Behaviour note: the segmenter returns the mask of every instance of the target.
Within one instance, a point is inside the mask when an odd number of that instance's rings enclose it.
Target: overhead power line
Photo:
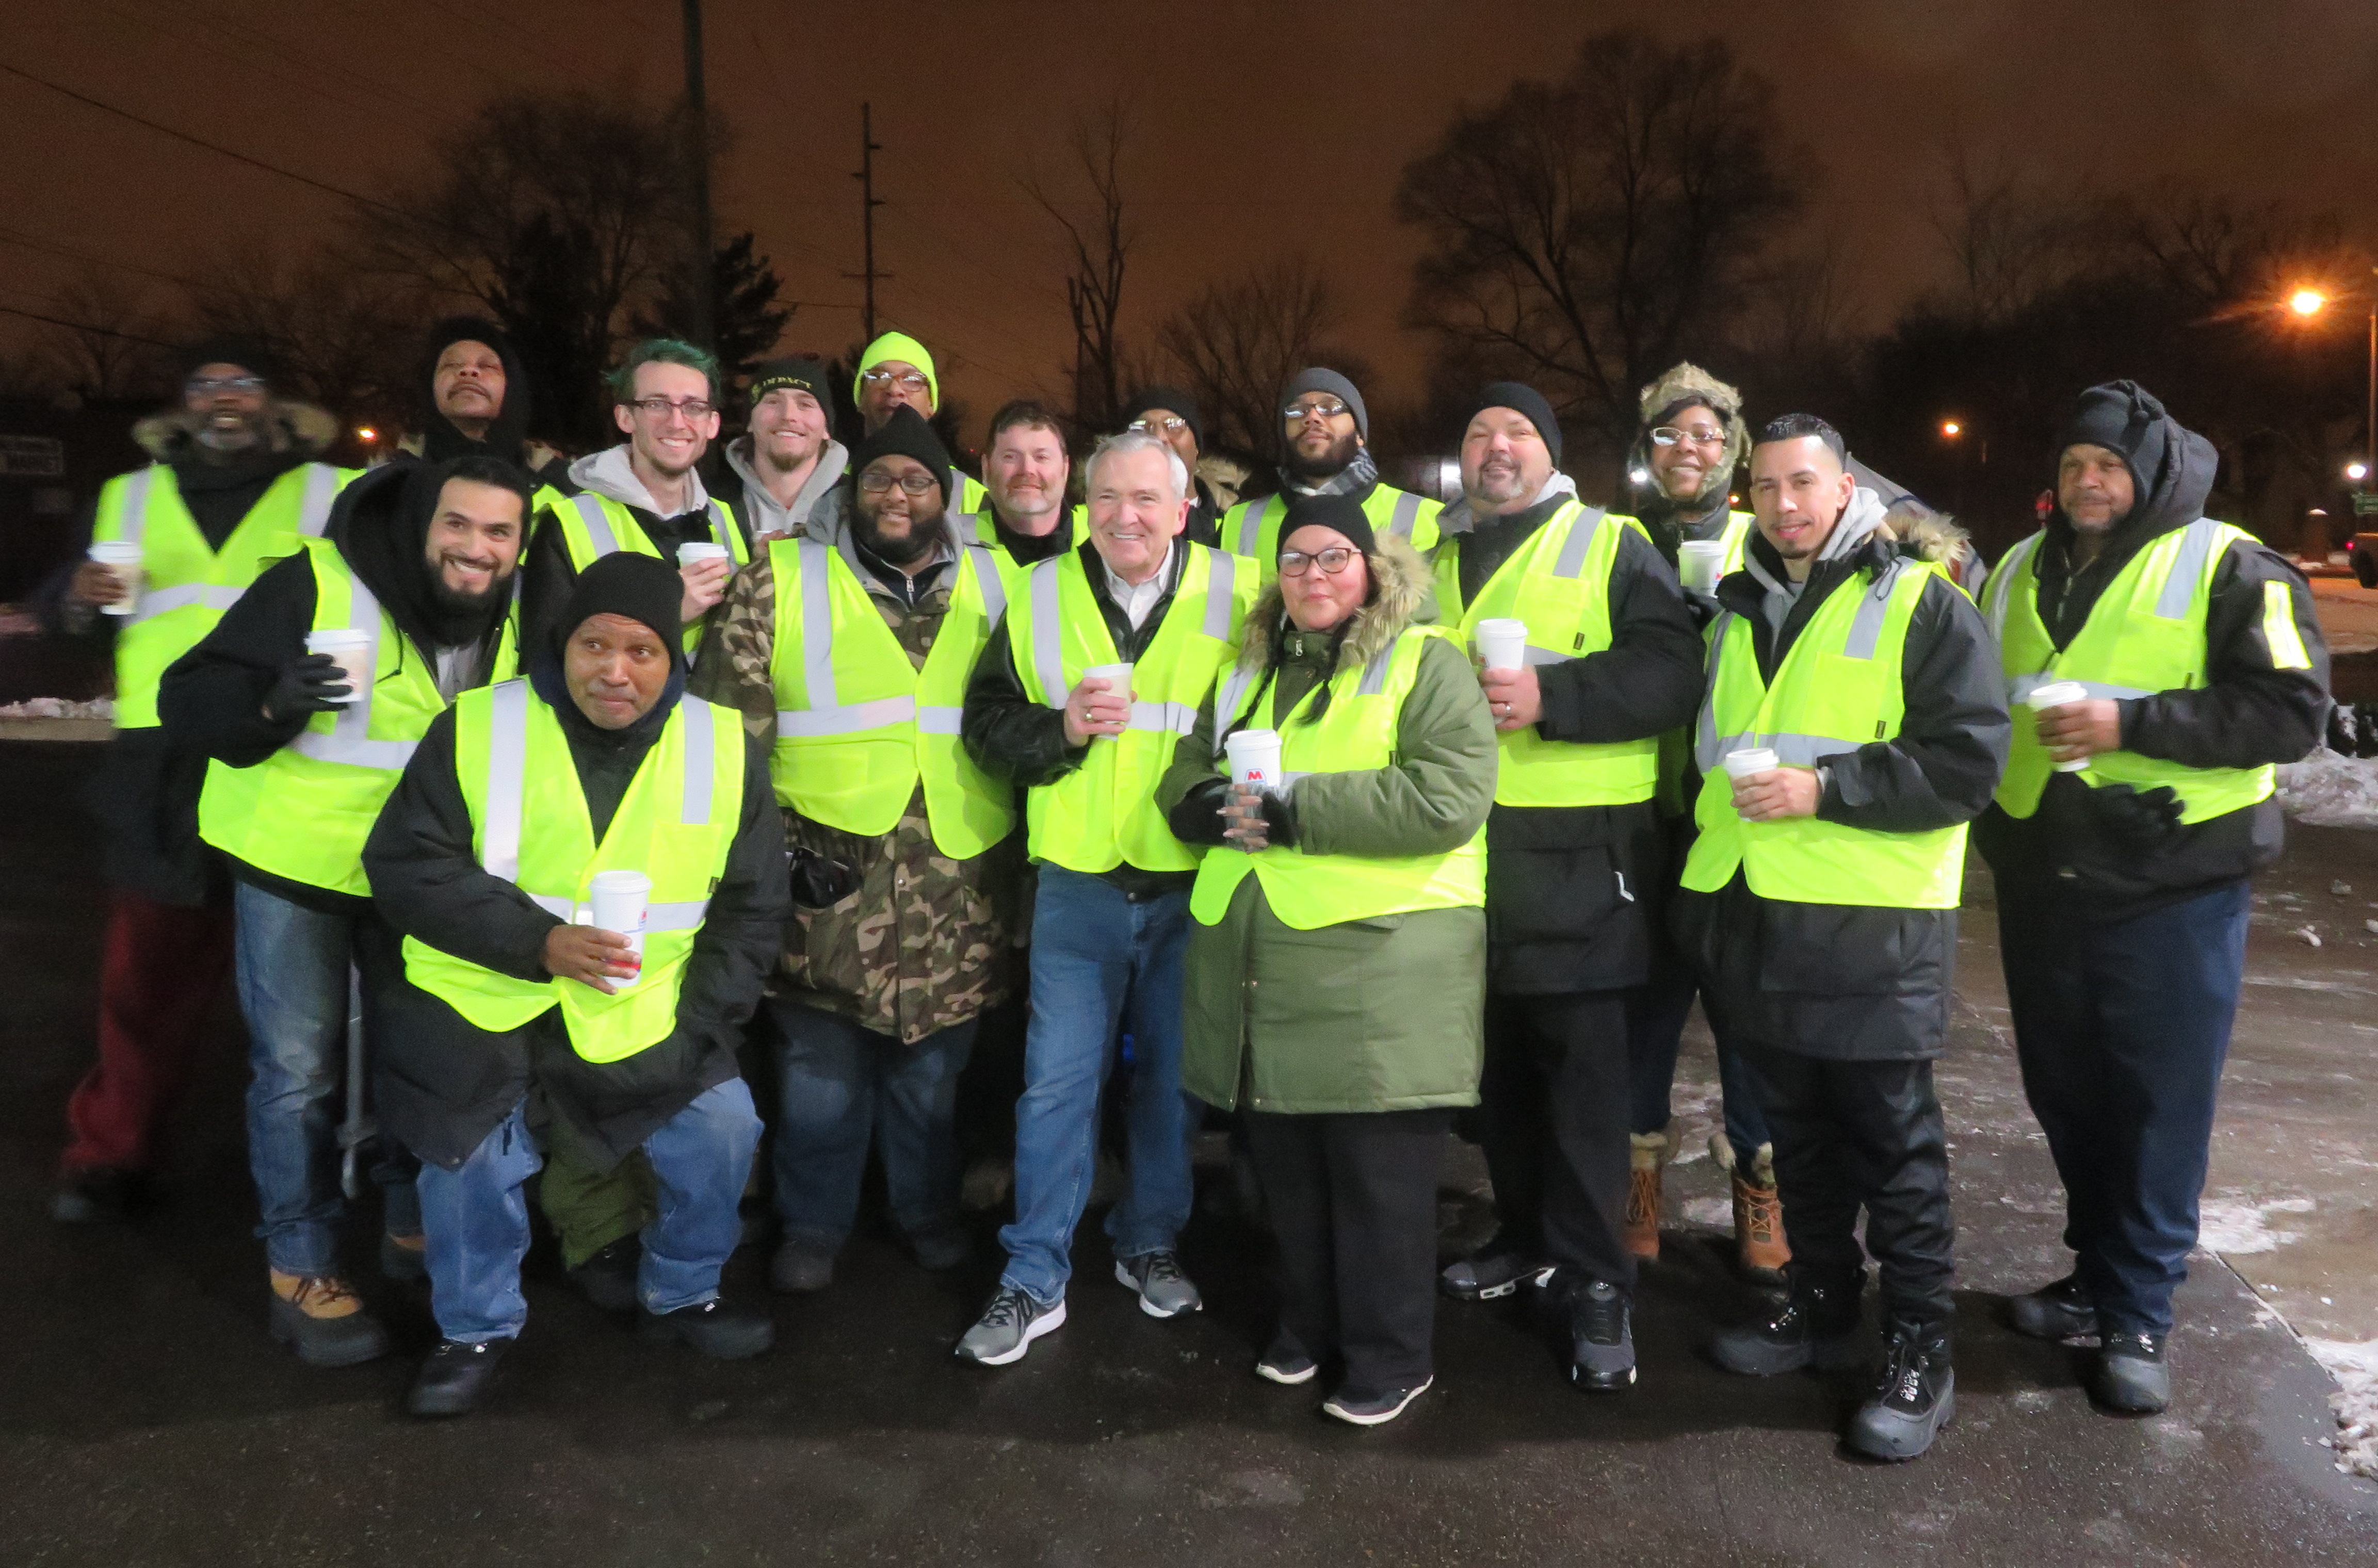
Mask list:
[[[188,280],[133,263],[95,255],[40,240],[0,226],[0,243],[94,265],[118,269],[186,288],[192,286]]]
[[[66,329],[112,337],[167,349],[175,349],[180,346],[144,336],[86,323],[74,321],[0,304],[0,314],[18,317]]]

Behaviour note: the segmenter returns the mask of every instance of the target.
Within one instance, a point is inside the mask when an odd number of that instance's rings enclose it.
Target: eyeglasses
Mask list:
[[[1653,428],[1649,435],[1654,444],[1661,447],[1671,447],[1683,442],[1700,447],[1722,447],[1727,438],[1724,431],[1691,430],[1670,426]]]
[[[1326,548],[1316,553],[1288,550],[1281,552],[1279,558],[1279,571],[1284,577],[1300,577],[1305,574],[1309,567],[1317,564],[1324,574],[1335,576],[1344,572],[1360,552],[1351,547],[1339,546]]]
[[[193,377],[186,382],[186,393],[194,396],[207,396],[228,392],[256,394],[265,392],[268,384],[264,378],[251,375],[222,377]]]
[[[913,371],[896,374],[883,369],[871,369],[860,373],[859,381],[866,387],[879,389],[888,385],[895,386],[902,391],[913,393],[925,391],[929,386],[928,379],[920,373]]]
[[[1177,416],[1167,416],[1161,419],[1140,418],[1132,422],[1125,428],[1130,431],[1156,435],[1170,437],[1188,428],[1187,421]]]
[[[892,474],[871,469],[859,477],[858,485],[860,491],[872,495],[887,495],[895,485],[911,497],[919,497],[937,487],[937,482],[927,473],[909,473],[895,479]]]
[[[1300,423],[1308,416],[1318,415],[1325,420],[1332,420],[1340,415],[1348,414],[1351,411],[1345,403],[1332,397],[1316,401],[1293,403],[1282,408],[1282,419],[1288,423]]]
[[[633,400],[631,405],[647,417],[655,420],[666,420],[672,413],[683,414],[688,420],[701,420],[715,412],[715,404],[700,399],[672,400],[655,396]]]

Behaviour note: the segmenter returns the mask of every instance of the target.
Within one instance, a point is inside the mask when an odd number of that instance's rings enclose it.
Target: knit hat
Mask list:
[[[275,380],[279,367],[277,355],[262,339],[246,333],[216,333],[188,347],[181,357],[181,375],[186,380],[206,365],[213,364],[233,364],[269,382]]]
[[[557,630],[563,643],[588,619],[601,614],[618,615],[649,627],[673,652],[680,648],[683,583],[677,570],[657,557],[622,549],[598,558],[577,577]]]
[[[770,391],[790,388],[807,391],[825,409],[832,410],[826,368],[822,361],[811,356],[785,356],[763,361],[754,371],[749,388],[750,400],[754,405]],[[921,367],[931,374],[930,365]]]
[[[925,418],[910,406],[903,404],[895,408],[881,428],[865,437],[851,455],[849,468],[854,483],[877,460],[887,455],[902,455],[916,461],[929,471],[942,488],[944,507],[948,504],[952,486],[950,455]]]
[[[1464,425],[1488,408],[1505,408],[1524,415],[1534,426],[1556,467],[1562,460],[1563,437],[1555,414],[1548,401],[1532,388],[1514,380],[1490,384],[1480,390],[1464,420]]]
[[[1126,427],[1153,409],[1166,409],[1185,422],[1201,451],[1206,445],[1201,414],[1195,401],[1187,392],[1171,386],[1151,385],[1142,389],[1132,397],[1122,411],[1121,423]]]
[[[1330,528],[1347,538],[1367,557],[1376,552],[1376,543],[1369,517],[1359,503],[1346,495],[1320,494],[1298,497],[1287,509],[1280,525],[1275,548],[1275,565],[1291,535],[1303,526],[1315,525]]]
[[[859,398],[860,383],[858,377],[872,367],[888,361],[901,361],[914,365],[927,379],[934,408],[938,411],[940,404],[937,373],[932,357],[921,343],[905,333],[891,330],[879,336],[863,351],[856,369],[852,394],[855,401]]]
[[[2072,445],[2086,443],[2109,449],[2120,456],[2131,472],[2135,499],[2143,502],[2150,495],[2161,474],[2170,443],[2167,427],[2172,422],[2161,402],[2133,381],[2121,380],[2095,386],[2082,392],[2058,432],[2055,460]]]
[[[1366,444],[1368,437],[1367,411],[1360,392],[1347,377],[1334,371],[1320,367],[1308,367],[1298,372],[1287,384],[1281,398],[1282,407],[1309,392],[1327,392],[1340,400],[1353,415],[1358,434]]]

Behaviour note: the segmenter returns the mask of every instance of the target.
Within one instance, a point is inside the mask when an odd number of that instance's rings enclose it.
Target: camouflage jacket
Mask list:
[[[858,892],[827,908],[794,907],[779,978],[812,1005],[851,1018],[862,1027],[909,1044],[975,1016],[1006,997],[1015,959],[1011,944],[1023,864],[1021,834],[972,859],[955,860],[939,854],[932,842],[920,787],[891,834],[871,838],[842,832],[783,808],[787,843],[855,868],[861,880]],[[739,571],[707,636],[688,685],[693,695],[737,708],[751,734],[775,745],[776,703],[771,671],[775,623],[775,589],[770,555],[763,551]],[[949,607],[955,563],[939,583],[908,606],[861,567],[854,569],[911,661],[920,668]]]

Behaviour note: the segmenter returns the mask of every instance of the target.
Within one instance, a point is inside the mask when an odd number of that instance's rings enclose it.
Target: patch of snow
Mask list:
[[[2378,759],[2348,759],[2324,747],[2301,761],[2277,769],[2277,796],[2286,813],[2311,825],[2340,827],[2378,827]]]
[[[2288,1198],[2257,1204],[2232,1199],[2207,1199],[2201,1204],[2199,1247],[2212,1252],[2228,1255],[2267,1252],[2300,1239],[2301,1232],[2273,1228],[2269,1217],[2276,1214],[2300,1214],[2314,1212],[2314,1201],[2308,1198]]]
[[[2378,1481],[2378,1340],[2357,1342],[2305,1339],[2305,1346],[2341,1386],[2329,1401],[2336,1413],[2338,1431],[2328,1442],[2339,1453],[2336,1466],[2340,1471]]]
[[[1685,1222],[1689,1226],[1731,1231],[1733,1224],[1732,1203],[1729,1198],[1703,1197],[1689,1199],[1684,1203],[1682,1213]]]
[[[14,703],[0,705],[0,719],[90,719],[112,722],[114,716],[114,706],[112,699],[102,698],[86,701],[76,701],[55,698],[35,698]]]

